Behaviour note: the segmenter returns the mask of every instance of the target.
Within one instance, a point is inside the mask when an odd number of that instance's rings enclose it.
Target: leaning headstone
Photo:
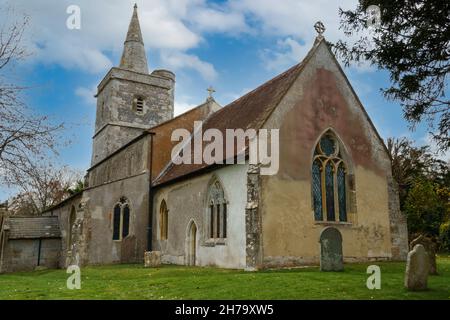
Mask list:
[[[161,264],[161,252],[159,251],[148,251],[144,253],[144,267],[159,267]]]
[[[320,237],[321,256],[320,257],[320,271],[342,271],[344,268],[343,260],[342,243],[342,236],[340,232],[335,228],[331,227],[327,227],[321,232]]]
[[[412,251],[408,252],[407,260],[405,278],[404,284],[407,289],[411,291],[418,291],[427,289],[427,283],[429,272],[429,259],[427,254],[423,245],[417,244]]]
[[[414,249],[415,245],[419,244],[423,245],[428,255],[430,266],[429,274],[435,275],[439,274],[437,273],[436,254],[436,244],[428,237],[421,235],[415,239],[411,242],[410,247],[410,249]]]

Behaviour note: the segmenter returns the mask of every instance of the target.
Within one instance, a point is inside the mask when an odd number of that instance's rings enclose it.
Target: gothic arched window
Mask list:
[[[227,236],[227,200],[226,202],[224,191],[219,181],[215,180],[209,187],[208,196],[208,205],[207,212],[208,230],[207,235],[208,233],[210,239],[225,239]]]
[[[334,221],[347,222],[347,186],[347,167],[342,157],[338,141],[332,133],[328,132],[323,135],[315,148],[314,157],[312,167],[312,189],[314,213],[314,217],[316,221]]]
[[[125,238],[129,235],[130,231],[130,208],[128,202],[125,198],[122,198],[119,203],[114,206],[113,215],[113,240],[121,240]]]
[[[160,207],[160,239],[163,240],[167,240],[168,236],[168,211],[167,206],[165,200],[162,200]]]

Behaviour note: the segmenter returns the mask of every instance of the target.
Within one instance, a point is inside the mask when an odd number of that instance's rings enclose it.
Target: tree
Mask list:
[[[401,209],[403,209],[405,204],[408,193],[416,180],[423,179],[430,179],[438,184],[443,185],[447,183],[446,179],[449,172],[448,164],[441,160],[437,159],[428,146],[414,146],[414,142],[406,138],[387,138],[387,147],[391,157],[392,163],[392,174],[399,187],[399,192]]]
[[[26,88],[8,81],[7,77],[10,73],[12,68],[20,61],[26,58],[28,54],[23,44],[23,36],[29,21],[28,17],[24,16],[7,25],[0,25],[0,182],[9,185],[16,185],[21,178],[33,169],[37,162],[43,161],[45,156],[51,153],[56,154],[56,148],[58,144],[58,133],[63,128],[63,124],[52,124],[46,116],[40,116],[33,114],[23,101],[22,94]],[[12,16],[13,9],[3,9],[8,11],[8,16]]]
[[[347,66],[353,62],[366,61],[390,72],[391,87],[381,89],[387,99],[399,101],[403,108],[404,116],[410,123],[412,127],[421,121],[426,120],[438,145],[441,150],[448,150],[450,146],[450,102],[448,98],[448,77],[450,70],[450,2],[437,0],[359,0],[359,4],[355,10],[340,10],[341,24],[340,26],[348,37],[357,37],[356,41],[352,43],[341,40],[333,45],[336,55],[342,59]],[[370,5],[377,5],[380,9],[381,24],[377,27],[372,27],[368,25],[366,11]]]
[[[81,172],[70,170],[68,167],[56,168],[52,165],[33,166],[22,178],[18,179],[17,184],[21,191],[9,201],[9,210],[16,215],[38,215],[45,210],[55,205],[78,192],[82,190],[83,186],[81,178]]]
[[[419,233],[427,235],[435,238],[439,237],[441,224],[446,219],[446,204],[439,196],[436,191],[437,186],[428,180],[417,180],[414,184],[407,197],[404,210],[407,216],[408,228],[410,235],[413,237]]]

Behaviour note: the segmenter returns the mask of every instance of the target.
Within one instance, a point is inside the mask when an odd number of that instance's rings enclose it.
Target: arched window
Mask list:
[[[125,238],[129,235],[130,231],[130,208],[128,203],[126,199],[122,198],[119,203],[116,204],[113,211],[113,240],[117,240],[117,241],[121,240]]]
[[[223,239],[227,238],[227,200],[226,202],[224,191],[219,181],[214,179],[214,182],[210,185],[208,193],[208,207],[207,212],[208,230],[207,235],[208,233],[210,239]]]
[[[165,200],[162,200],[160,207],[160,239],[163,240],[167,240],[168,236],[168,211],[167,206]]]
[[[327,132],[321,138],[315,149],[312,167],[312,188],[314,215],[316,221],[323,221],[325,216],[326,221],[334,221],[347,222],[347,216],[347,169],[346,164],[342,158],[339,144],[337,139],[331,132]]]
[[[130,213],[130,210],[128,204],[126,204],[122,209],[123,213],[122,216],[123,221],[122,222],[122,238],[124,238],[128,236],[129,232]]]

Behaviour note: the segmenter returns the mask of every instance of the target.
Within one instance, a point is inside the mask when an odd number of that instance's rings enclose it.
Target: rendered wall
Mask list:
[[[163,263],[185,264],[188,228],[191,221],[196,222],[198,239],[197,244],[197,257],[196,264],[202,266],[214,266],[228,268],[245,268],[245,216],[246,194],[246,177],[247,165],[233,165],[216,170],[212,173],[205,174],[188,180],[163,187],[156,192],[154,200],[154,250],[161,250]],[[210,246],[206,244],[208,227],[206,223],[208,186],[214,176],[219,179],[225,192],[226,199],[228,200],[227,239],[224,245]],[[159,219],[159,208],[163,199],[165,200],[169,211],[168,216],[168,240],[160,240]]]
[[[304,264],[317,264],[319,260],[319,233],[328,225],[333,225],[342,233],[344,260],[349,261],[359,261],[371,259],[393,259],[393,246],[399,246],[397,252],[407,250],[407,243],[403,239],[406,228],[400,228],[401,235],[391,236],[391,224],[398,225],[406,222],[396,219],[391,219],[394,213],[390,204],[397,196],[388,186],[391,176],[391,166],[388,154],[351,89],[323,42],[306,65],[300,76],[267,122],[266,128],[280,128],[280,169],[277,175],[261,177],[261,209],[263,234],[262,236],[263,266],[282,266]],[[343,143],[354,177],[355,192],[352,196],[354,203],[350,203],[349,223],[318,222],[314,220],[311,185],[311,168],[314,148],[321,134],[331,128]],[[401,240],[394,244],[393,238]]]

